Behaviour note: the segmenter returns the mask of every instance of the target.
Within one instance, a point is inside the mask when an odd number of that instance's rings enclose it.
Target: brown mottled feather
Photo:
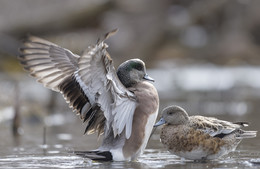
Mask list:
[[[206,151],[211,154],[216,154],[225,143],[226,145],[225,141],[217,137],[211,137],[210,135],[198,130],[192,129],[183,125],[175,126],[171,125],[167,125],[163,127],[161,134],[161,140],[164,145],[166,145],[166,148],[170,150],[171,151],[177,152],[182,151],[187,151],[189,152],[200,147],[201,147]],[[171,136],[173,137],[168,137]]]
[[[217,119],[212,117],[196,116],[189,116],[185,110],[180,107],[176,106],[169,106],[163,110],[162,119],[155,125],[157,126],[163,124],[165,124],[161,132],[161,141],[169,151],[175,154],[188,159],[198,160],[209,159],[213,159],[217,158],[234,150],[243,138],[251,138],[256,137],[256,131],[245,131],[240,128],[248,124],[244,122],[233,123],[226,121]]]

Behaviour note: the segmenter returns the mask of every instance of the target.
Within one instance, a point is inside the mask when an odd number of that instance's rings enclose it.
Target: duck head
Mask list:
[[[131,87],[140,82],[145,80],[154,82],[154,78],[153,80],[146,72],[146,70],[145,65],[143,61],[139,59],[132,59],[124,62],[118,67],[117,72],[118,77],[122,84],[126,87]]]
[[[156,127],[164,124],[175,125],[185,124],[189,119],[189,117],[186,111],[182,108],[178,106],[171,106],[164,108],[162,112],[162,116],[161,119],[153,126]]]

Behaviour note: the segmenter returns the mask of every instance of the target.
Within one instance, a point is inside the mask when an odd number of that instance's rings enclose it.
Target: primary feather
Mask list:
[[[104,131],[107,136],[112,128],[114,136],[119,135],[125,130],[126,138],[130,137],[132,128],[131,124],[134,111],[137,105],[134,94],[128,90],[120,81],[117,76],[112,60],[106,50],[107,46],[103,41],[116,31],[112,31],[99,40],[96,45],[89,46],[82,56],[74,54],[70,51],[50,42],[34,36],[29,36],[20,50],[19,58],[21,63],[28,72],[46,87],[61,93],[71,108],[78,114],[79,114],[82,120],[87,122],[86,133],[92,133],[97,132],[101,135]]]

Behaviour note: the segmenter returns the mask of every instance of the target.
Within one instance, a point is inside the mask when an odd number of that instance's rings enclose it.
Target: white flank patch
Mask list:
[[[145,129],[145,137],[142,145],[139,151],[141,152],[139,153],[143,153],[144,150],[147,144],[150,137],[150,135],[152,131],[154,125],[158,114],[158,110],[157,108],[156,113],[154,113],[151,115],[149,117],[147,121],[147,123]]]
[[[128,159],[125,158],[123,154],[122,147],[121,148],[113,149],[110,150],[111,154],[112,152],[113,160],[116,161],[121,161],[130,160],[130,158]]]
[[[114,149],[110,150],[111,154],[112,152],[113,160],[116,161],[124,161],[129,160],[130,162],[131,158],[133,158],[137,157],[139,154],[143,153],[144,150],[147,144],[150,137],[151,132],[153,128],[153,126],[155,123],[158,113],[158,110],[157,108],[156,112],[149,116],[148,121],[147,119],[147,123],[145,127],[145,137],[142,144],[140,148],[136,153],[136,154],[131,157],[131,155],[129,158],[125,158],[123,154],[122,148]]]

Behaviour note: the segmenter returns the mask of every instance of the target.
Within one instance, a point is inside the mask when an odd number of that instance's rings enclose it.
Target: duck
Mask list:
[[[86,125],[84,134],[90,134],[97,133],[98,137],[103,134],[103,139],[101,144],[96,150],[82,151],[72,151],[77,155],[97,161],[134,161],[143,152],[148,142],[152,129],[157,117],[159,104],[159,99],[157,91],[153,85],[154,79],[147,74],[145,63],[141,60],[137,58],[128,60],[122,63],[116,71],[111,57],[107,51],[108,46],[104,41],[117,32],[117,29],[106,33],[103,37],[99,38],[96,44],[91,45],[80,55],[75,54],[68,50],[53,43],[35,36],[28,36],[20,49],[20,53],[18,59],[25,70],[40,83],[52,90],[61,93],[71,109],[75,112]]]
[[[227,121],[222,120],[212,117],[207,117],[198,115],[190,116],[188,114],[183,108],[175,105],[166,107],[162,112],[160,120],[153,126],[156,127],[163,125],[160,135],[160,141],[169,152],[178,156],[185,159],[197,161],[204,161],[216,159],[233,151],[234,151],[243,138],[252,138],[256,137],[257,131],[245,131],[240,128],[248,126],[248,122],[238,122],[234,123]]]

